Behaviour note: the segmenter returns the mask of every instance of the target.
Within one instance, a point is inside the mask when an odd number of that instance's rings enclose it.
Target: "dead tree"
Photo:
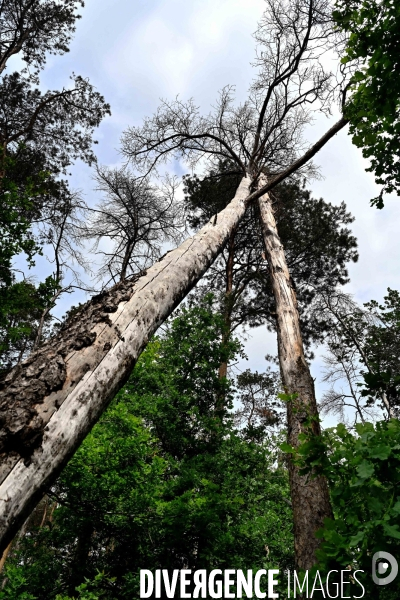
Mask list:
[[[160,258],[160,248],[163,243],[172,241],[176,244],[181,241],[184,229],[182,208],[175,198],[178,181],[168,177],[160,190],[145,180],[136,178],[126,169],[110,169],[98,166],[95,178],[97,185],[96,189],[104,194],[102,200],[92,209],[89,221],[82,228],[81,234],[84,238],[94,241],[93,250],[102,257],[100,268],[96,276],[105,286],[125,279],[130,275],[143,271]],[[102,249],[101,245],[106,237],[113,246]]]
[[[123,281],[83,306],[55,337],[46,342],[38,351],[8,374],[1,384],[0,417],[2,427],[0,437],[0,517],[1,551],[5,548],[49,484],[59,472],[129,375],[137,358],[152,334],[174,309],[206,270],[221,250],[231,231],[244,215],[251,179],[244,178],[233,201],[219,216],[214,225],[214,219],[175,250],[169,253],[137,280],[133,278]]]
[[[43,329],[46,322],[52,320],[50,313],[61,296],[66,293],[70,293],[77,288],[93,291],[84,286],[77,268],[79,264],[85,271],[89,271],[89,265],[81,250],[83,246],[80,234],[79,222],[85,215],[88,209],[78,193],[72,193],[66,185],[58,199],[59,203],[44,215],[37,224],[43,243],[50,249],[50,253],[46,252],[47,258],[54,266],[51,276],[46,279],[52,281],[53,294],[48,299],[40,317],[33,346],[34,351],[41,345],[43,334]]]
[[[306,431],[306,424],[310,417],[314,417],[311,424],[314,435],[321,435],[313,380],[304,353],[296,295],[287,265],[284,249],[281,243],[277,229],[269,196],[266,194],[259,199],[260,212],[267,258],[270,266],[270,274],[276,305],[278,352],[282,380],[285,390],[292,398],[287,404],[288,443],[295,447],[299,445],[299,436]],[[300,475],[298,469],[292,461],[288,461],[294,525],[295,553],[298,565],[306,569],[310,569],[316,559],[314,555],[317,544],[315,534],[316,530],[322,527],[325,518],[332,518],[328,488],[325,480],[321,476],[310,478]]]
[[[344,422],[348,421],[350,427],[359,421],[374,420],[383,415],[389,419],[396,417],[395,404],[387,391],[392,389],[388,380],[386,389],[380,386],[375,393],[365,395],[363,388],[363,374],[368,373],[370,377],[376,377],[380,371],[376,358],[368,355],[368,339],[372,331],[382,327],[387,331],[391,330],[380,319],[380,314],[369,305],[360,306],[347,294],[335,288],[330,294],[323,294],[314,310],[318,320],[329,323],[330,336],[324,340],[329,354],[324,356],[325,368],[324,380],[332,385],[319,402],[321,414],[337,414]],[[390,356],[397,357],[397,351],[383,347],[381,351],[390,361]],[[348,410],[354,415],[353,422],[348,419]],[[397,370],[391,365],[390,371],[395,374]],[[334,386],[339,384],[339,390]]]
[[[194,236],[169,253],[137,280],[127,279],[83,306],[55,337],[50,339],[36,352],[5,377],[1,383],[0,408],[1,431],[0,437],[0,550],[4,550],[32,509],[58,474],[128,377],[138,357],[152,334],[187,294],[223,249],[231,233],[243,217],[250,201],[257,198],[257,192],[250,194],[251,179],[247,177],[242,180],[235,197],[226,209],[217,214]],[[303,157],[306,162],[338,131],[336,125]]]
[[[274,285],[277,317],[282,323],[277,335],[282,336],[285,322],[291,323],[291,328],[278,344],[284,385],[289,393],[298,393],[299,412],[289,411],[290,440],[296,445],[304,413],[317,414],[311,375],[303,355],[295,293],[288,275],[283,247],[274,250],[279,241],[277,233],[271,231],[273,212],[266,195],[269,190],[295,172],[304,172],[304,168],[323,145],[347,124],[342,118],[313,146],[305,152],[301,136],[304,126],[311,118],[305,106],[314,103],[323,109],[331,91],[331,75],[324,72],[318,60],[329,40],[330,26],[326,4],[320,0],[299,0],[292,4],[270,2],[258,34],[260,43],[264,44],[260,57],[261,72],[245,104],[234,109],[231,89],[223,90],[215,113],[202,117],[192,101],[163,103],[157,113],[140,127],[128,130],[123,139],[123,151],[144,177],[168,157],[183,158],[193,165],[208,157],[210,162],[226,159],[234,160],[243,177],[234,199],[224,210],[217,214],[195,235],[154,265],[138,281],[127,279],[83,307],[58,335],[7,376],[2,383],[0,418],[2,423],[1,446],[0,524],[1,548],[5,548],[15,532],[126,379],[150,336],[185,296],[219,254],[244,215],[249,204],[262,197],[260,206],[265,234],[266,250]],[[301,478],[292,465],[291,480],[295,519],[297,565],[306,569],[313,564],[318,543],[313,534],[331,513],[324,479],[317,479],[311,484]]]

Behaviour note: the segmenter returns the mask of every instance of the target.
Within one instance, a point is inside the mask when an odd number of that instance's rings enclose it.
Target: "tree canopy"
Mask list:
[[[104,117],[110,113],[109,106],[101,95],[86,78],[73,74],[69,83],[60,91],[41,91],[39,75],[49,55],[66,53],[79,17],[77,10],[84,2],[72,0],[5,0],[0,7],[0,145],[1,149],[0,166],[0,285],[1,313],[0,370],[8,369],[16,362],[21,362],[41,340],[45,321],[49,319],[50,312],[61,293],[72,288],[66,276],[72,262],[82,258],[78,251],[79,241],[73,230],[74,221],[83,205],[76,192],[72,191],[66,178],[68,168],[77,158],[91,165],[96,159],[92,148],[94,131]],[[52,249],[54,268],[37,287],[27,272],[35,263],[35,256],[43,255],[44,245]],[[8,72],[8,60],[19,54],[26,65],[21,71]],[[23,254],[26,258],[26,269],[22,268],[22,279],[13,262]],[[72,279],[76,279],[76,272],[72,272]]]
[[[353,220],[344,203],[335,206],[320,199],[315,199],[298,177],[278,185],[272,192],[275,214],[291,274],[296,290],[304,340],[307,345],[320,339],[323,334],[323,324],[315,319],[311,304],[318,303],[320,294],[348,282],[348,263],[358,261],[357,242],[349,227]],[[232,288],[229,299],[230,320],[232,329],[245,325],[256,327],[267,323],[273,330],[276,326],[276,307],[269,274],[270,267],[266,259],[260,232],[257,207],[253,206],[235,232],[231,244],[226,246],[221,256],[202,279],[198,288],[220,290],[221,295],[225,294],[228,264],[230,255],[232,262]],[[238,176],[234,171],[232,163],[222,164],[217,170],[213,170],[201,180],[197,175],[184,177],[186,217],[190,226],[197,230],[228,204],[238,181]]]
[[[75,21],[81,17],[76,12],[78,8],[84,6],[83,0],[5,0],[1,3],[0,12],[0,27],[2,35],[0,45],[0,73],[4,70],[9,59],[16,54],[21,54],[26,66],[35,68],[33,74],[35,80],[38,71],[43,67],[49,54],[62,54],[68,51],[69,43],[75,30]]]
[[[351,95],[345,106],[345,115],[350,121],[350,130],[354,144],[362,150],[364,157],[370,159],[371,165],[367,170],[374,172],[376,183],[383,186],[379,195],[371,201],[378,208],[383,208],[383,194],[400,193],[399,146],[400,122],[400,86],[399,82],[400,10],[398,3],[392,0],[363,0],[359,1],[337,0],[333,15],[339,27],[347,33],[347,42],[342,62],[356,67],[350,82]]]

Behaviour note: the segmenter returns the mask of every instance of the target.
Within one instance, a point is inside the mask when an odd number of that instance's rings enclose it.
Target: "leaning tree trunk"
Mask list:
[[[299,435],[305,431],[305,422],[309,416],[317,418],[311,422],[313,433],[320,434],[320,429],[313,380],[305,358],[298,313],[296,295],[289,272],[283,247],[279,237],[269,196],[266,194],[258,199],[262,231],[276,306],[277,324],[278,350],[281,374],[284,387],[287,394],[297,394],[296,399],[287,402],[288,443],[295,447],[299,445]],[[298,568],[308,570],[316,563],[315,553],[319,544],[314,532],[323,526],[324,519],[332,516],[327,484],[325,478],[319,477],[300,476],[298,469],[289,460],[289,474],[294,523],[295,559]]]
[[[93,298],[70,318],[60,332],[26,360],[11,371],[1,383],[0,417],[0,553],[5,549],[34,506],[40,499],[102,413],[108,404],[127,379],[138,357],[152,335],[201,277],[223,248],[231,233],[245,214],[251,179],[244,177],[232,202],[195,235],[187,240],[178,248],[170,252],[138,279],[122,281],[105,293]]]

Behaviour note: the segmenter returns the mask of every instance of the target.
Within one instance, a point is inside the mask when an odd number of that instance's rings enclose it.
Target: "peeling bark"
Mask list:
[[[245,213],[251,180],[244,177],[232,202],[194,236],[166,255],[139,278],[122,281],[105,293],[93,298],[68,320],[61,331],[27,359],[11,371],[0,383],[0,552],[5,549],[34,506],[40,499],[128,377],[138,357],[152,335],[197,282],[221,251]]]
[[[281,375],[286,394],[298,394],[297,399],[287,402],[288,443],[295,447],[299,445],[299,435],[305,431],[305,422],[309,416],[317,418],[312,422],[312,432],[319,436],[320,431],[313,379],[305,359],[295,289],[289,272],[283,247],[279,237],[269,196],[266,194],[258,200],[263,237],[270,270],[270,276],[276,304],[278,348]],[[326,480],[321,477],[311,478],[307,476],[300,476],[297,468],[289,460],[289,473],[294,524],[295,558],[298,569],[310,569],[316,562],[315,555],[319,542],[314,533],[323,526],[324,519],[328,517],[332,518],[332,512]]]

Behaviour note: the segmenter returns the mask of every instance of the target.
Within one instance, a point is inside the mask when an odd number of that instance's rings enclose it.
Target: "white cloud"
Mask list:
[[[150,4],[146,13],[139,21],[135,19],[132,11],[129,28],[125,25],[121,34],[113,40],[112,48],[104,58],[105,69],[111,81],[120,89],[127,85],[135,87],[136,92],[152,98],[152,105],[161,96],[192,95],[195,90],[202,99],[208,96],[211,102],[220,87],[228,83],[240,84],[246,70],[246,88],[251,76],[248,66],[254,52],[251,34],[263,9],[263,4],[260,0],[236,1],[221,0],[217,2],[211,0],[201,1],[172,0]]]

